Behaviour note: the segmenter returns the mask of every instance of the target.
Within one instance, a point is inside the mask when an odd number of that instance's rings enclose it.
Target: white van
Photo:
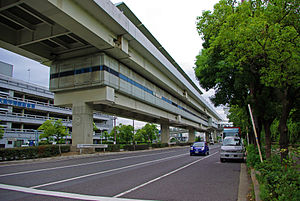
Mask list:
[[[226,137],[223,139],[223,143],[221,147],[220,157],[220,161],[223,162],[227,161],[225,160],[228,159],[233,159],[244,160],[245,153],[245,149],[244,148],[243,143],[240,137],[229,136],[231,137]]]

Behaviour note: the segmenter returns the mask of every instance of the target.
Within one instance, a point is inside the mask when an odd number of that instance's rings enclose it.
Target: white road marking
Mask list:
[[[82,200],[102,201],[129,201],[136,200],[136,199],[116,198],[107,197],[97,196],[87,195],[71,193],[61,192],[53,191],[41,190],[28,188],[24,187],[8,185],[4,184],[0,184],[0,189],[15,191],[19,192],[32,194],[39,195],[50,196],[55,197],[59,197],[71,199]]]
[[[219,152],[216,152],[212,154],[205,157],[192,162],[173,171],[156,178],[145,183],[135,187],[126,191],[121,193],[114,196],[116,198],[120,197],[133,191],[143,187],[149,184],[161,179],[177,172],[194,164],[200,161],[210,157],[218,153]]]
[[[45,168],[43,169],[33,170],[18,172],[4,174],[0,175],[0,177],[3,177],[16,175],[32,173],[45,171],[61,169],[66,168],[82,166],[94,164],[108,162],[114,161],[127,159],[134,158],[143,157],[145,156],[158,155],[166,153],[174,152],[175,151],[171,151],[167,152],[159,153],[149,154],[145,154],[137,156],[131,156],[120,158],[110,159],[101,161],[97,161],[85,163],[78,164],[72,165],[63,166],[59,167]]]
[[[71,181],[88,177],[102,174],[119,170],[130,168],[138,166],[147,164],[161,161],[173,158],[181,157],[182,156],[190,154],[188,153],[178,155],[155,160],[139,163],[122,167],[108,170],[103,171],[89,174],[76,177],[71,178],[58,181],[47,183],[30,187],[32,189],[43,187],[60,183]]]

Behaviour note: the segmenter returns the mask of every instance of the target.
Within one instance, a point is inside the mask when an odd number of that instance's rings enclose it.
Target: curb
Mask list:
[[[256,178],[256,173],[257,173],[252,167],[251,170],[251,177],[253,185],[255,196],[255,200],[257,201],[261,201],[260,196],[259,184]]]

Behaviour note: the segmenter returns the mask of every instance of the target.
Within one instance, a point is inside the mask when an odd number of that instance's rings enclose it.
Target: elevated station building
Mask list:
[[[0,143],[0,148],[17,147],[29,141],[35,141],[40,132],[36,129],[48,119],[52,118],[56,120],[58,119],[62,119],[63,125],[67,127],[72,131],[72,108],[54,106],[54,94],[47,88],[13,78],[13,66],[9,64],[0,61],[0,124],[4,130],[4,136]],[[93,139],[96,144],[100,140],[102,131],[111,131],[113,126],[113,117],[105,114],[93,113],[93,120],[98,130],[93,134]],[[70,136],[67,140],[71,140]]]

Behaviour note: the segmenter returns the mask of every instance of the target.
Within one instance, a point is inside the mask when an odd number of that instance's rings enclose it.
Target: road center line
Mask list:
[[[143,187],[149,184],[161,179],[177,172],[194,164],[200,161],[210,157],[218,153],[219,152],[216,152],[212,154],[203,158],[199,159],[188,164],[177,169],[173,171],[156,178],[145,183],[135,187],[126,191],[121,193],[114,196],[113,197],[117,198],[129,193],[133,191]]]
[[[158,159],[150,161],[134,164],[118,168],[107,170],[99,172],[89,174],[76,177],[71,178],[58,181],[47,183],[30,187],[30,188],[34,189],[47,186],[71,181],[88,177],[102,174],[111,172],[120,170],[134,167],[151,163],[162,161],[174,158],[180,157],[186,155],[190,154],[189,153],[185,153],[183,154],[177,155],[160,159]]]
[[[24,174],[39,172],[53,170],[61,169],[65,168],[76,167],[88,165],[100,163],[109,162],[114,161],[127,159],[134,158],[142,157],[147,156],[158,155],[166,153],[175,152],[173,151],[169,151],[169,152],[149,154],[145,154],[136,156],[129,156],[121,158],[110,159],[101,161],[97,161],[85,163],[78,164],[72,165],[70,165],[58,167],[47,168],[35,170],[24,171],[20,172],[10,173],[0,175],[0,177],[10,176]]]
[[[77,200],[83,200],[102,201],[128,201],[137,200],[135,199],[117,198],[105,197],[99,196],[87,195],[71,193],[62,192],[34,189],[24,187],[8,185],[4,184],[0,184],[0,189],[8,190],[26,193],[31,194],[49,196],[55,197],[59,197]]]

